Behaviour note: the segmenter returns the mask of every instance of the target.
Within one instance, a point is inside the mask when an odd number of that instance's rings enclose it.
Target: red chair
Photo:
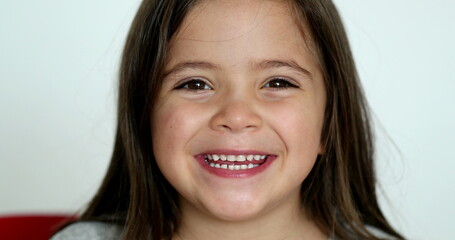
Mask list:
[[[8,216],[0,216],[0,239],[3,240],[48,240],[57,229],[67,223],[76,219],[76,217],[68,215],[10,215]]]

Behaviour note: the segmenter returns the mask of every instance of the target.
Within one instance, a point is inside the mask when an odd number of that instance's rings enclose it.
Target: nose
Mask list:
[[[213,116],[211,120],[211,128],[217,131],[221,131],[235,133],[247,131],[253,131],[259,129],[262,125],[262,119],[255,108],[254,101],[243,100],[239,99],[235,100],[230,100],[224,99],[217,104],[218,108],[216,112]]]

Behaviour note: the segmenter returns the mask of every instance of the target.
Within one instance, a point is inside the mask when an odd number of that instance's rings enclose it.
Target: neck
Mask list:
[[[313,220],[308,217],[300,203],[300,198],[297,196],[294,201],[290,201],[289,204],[276,206],[261,215],[248,219],[240,221],[228,221],[217,218],[201,211],[188,203],[182,203],[182,220],[181,225],[174,237],[174,240],[228,240],[251,239],[265,240],[308,239],[316,240],[317,239],[327,239],[326,235],[322,233]]]

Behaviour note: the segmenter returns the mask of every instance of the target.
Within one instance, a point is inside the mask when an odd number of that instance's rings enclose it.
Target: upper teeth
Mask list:
[[[234,162],[236,161],[241,162],[247,161],[251,161],[255,160],[257,161],[265,159],[267,155],[225,155],[209,154],[211,155],[206,155],[206,158],[210,159],[208,160],[219,161],[217,160]]]

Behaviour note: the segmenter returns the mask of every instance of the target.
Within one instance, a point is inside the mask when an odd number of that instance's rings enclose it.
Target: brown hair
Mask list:
[[[144,0],[141,5],[131,27],[124,50],[121,64],[120,75],[118,107],[118,123],[113,156],[106,176],[99,190],[79,220],[94,220],[119,224],[124,226],[123,239],[171,239],[172,235],[179,225],[180,215],[177,193],[160,172],[156,164],[152,150],[151,128],[150,122],[156,96],[160,86],[169,42],[178,29],[185,16],[198,0]],[[339,15],[331,0],[291,0],[299,25],[306,24],[313,39],[324,77],[327,97],[322,138],[325,153],[320,156],[310,174],[305,180],[301,189],[303,203],[322,230],[328,234],[332,233],[343,239],[378,239],[364,227],[368,225],[375,227],[398,239],[403,239],[389,224],[380,210],[376,196],[376,181],[373,162],[373,144],[367,105],[362,92],[347,38]]]

